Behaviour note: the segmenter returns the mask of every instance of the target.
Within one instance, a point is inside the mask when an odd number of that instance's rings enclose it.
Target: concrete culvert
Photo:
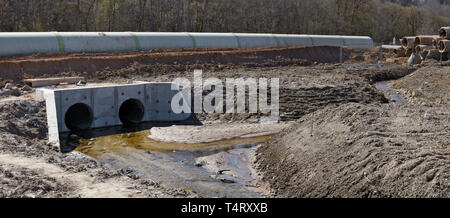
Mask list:
[[[440,36],[428,35],[423,35],[415,37],[414,42],[415,45],[433,45],[433,40],[437,40],[439,37]]]
[[[402,47],[404,47],[406,49],[410,48],[413,44],[415,39],[415,37],[404,37],[400,40],[401,42]]]
[[[143,119],[144,115],[144,106],[139,100],[135,99],[130,99],[126,101],[121,104],[119,112],[119,117],[122,123],[125,124],[136,124],[140,123]]]
[[[65,123],[68,129],[72,131],[83,130],[89,129],[91,127],[93,120],[93,114],[91,109],[88,105],[81,103],[77,103],[70,107],[67,111],[65,115]]]

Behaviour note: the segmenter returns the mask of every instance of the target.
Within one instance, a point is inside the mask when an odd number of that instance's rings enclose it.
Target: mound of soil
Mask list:
[[[45,110],[41,110],[41,108],[45,108],[44,102],[24,101],[12,101],[7,104],[0,104],[0,118],[2,121],[0,124],[0,132],[3,132],[19,136],[30,139],[43,139],[47,136],[47,132],[46,115]]]
[[[20,198],[24,197],[29,198],[45,198],[54,197],[58,198],[65,197],[70,197],[73,191],[70,187],[60,183],[56,179],[25,168],[23,168],[12,166],[0,166],[0,198]]]
[[[449,139],[450,131],[450,112],[447,107],[406,106],[396,107],[389,105],[367,105],[351,103],[335,107],[329,107],[302,117],[297,123],[288,130],[274,137],[265,145],[258,150],[257,163],[259,169],[263,172],[265,181],[269,182],[278,197],[450,197],[450,143]]]
[[[450,66],[439,66],[435,63],[434,65],[426,66],[419,69],[413,73],[398,80],[393,83],[392,87],[401,91],[409,98],[412,103],[425,103],[450,104]]]
[[[388,101],[383,94],[377,91],[372,84],[378,81],[397,79],[413,72],[414,68],[393,65],[379,66],[350,66],[328,65],[319,65],[306,67],[299,66],[295,67],[282,67],[260,68],[250,69],[246,68],[232,69],[220,71],[204,71],[203,78],[215,77],[225,81],[226,78],[280,78],[279,100],[280,106],[280,121],[291,121],[296,120],[307,114],[323,108],[328,105],[334,105],[343,104],[351,102],[360,103],[387,103]],[[257,120],[262,116],[267,116],[267,114],[240,114],[236,113],[232,114],[196,114],[199,120],[246,121]],[[157,77],[157,81],[171,81],[170,75]],[[186,73],[187,78],[191,80],[190,73]],[[185,76],[178,74],[172,75],[172,77]],[[210,93],[204,92],[204,96]]]

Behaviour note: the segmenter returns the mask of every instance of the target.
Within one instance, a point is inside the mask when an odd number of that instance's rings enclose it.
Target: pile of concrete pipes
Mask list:
[[[442,53],[446,53],[450,52],[450,27],[442,27],[439,31],[439,36],[440,38],[436,41],[436,45],[440,52]]]
[[[401,40],[402,47],[405,54],[405,56],[409,56],[413,51],[414,46],[415,53],[419,55],[423,59],[421,60],[428,59],[439,59],[442,57],[447,60],[447,55],[450,50],[450,27],[442,27],[439,31],[439,35],[427,35],[411,36],[403,37]]]
[[[301,46],[342,46],[353,49],[372,50],[373,46],[373,40],[367,36],[312,35],[276,34],[223,33],[207,33],[157,32],[47,32],[33,33],[30,32],[26,33],[0,33],[0,56],[25,55],[39,53],[53,53],[57,52],[80,53],[115,52],[148,50],[157,49],[178,49],[201,48],[212,48],[216,49],[225,48],[251,48],[274,47]]]

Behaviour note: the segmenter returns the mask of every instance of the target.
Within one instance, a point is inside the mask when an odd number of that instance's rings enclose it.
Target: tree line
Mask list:
[[[376,41],[390,41],[394,37],[422,34],[436,34],[440,26],[450,26],[450,4],[448,0],[296,0],[0,0],[0,31],[5,32],[38,31],[102,31],[195,32],[234,32],[316,34],[369,35]]]

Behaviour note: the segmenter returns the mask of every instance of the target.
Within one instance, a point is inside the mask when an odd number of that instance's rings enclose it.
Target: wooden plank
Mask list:
[[[29,85],[32,87],[41,87],[46,86],[57,85],[61,83],[67,83],[72,84],[76,83],[81,80],[84,80],[84,77],[61,77],[57,78],[45,78],[33,79],[29,79],[23,80],[24,83]]]

